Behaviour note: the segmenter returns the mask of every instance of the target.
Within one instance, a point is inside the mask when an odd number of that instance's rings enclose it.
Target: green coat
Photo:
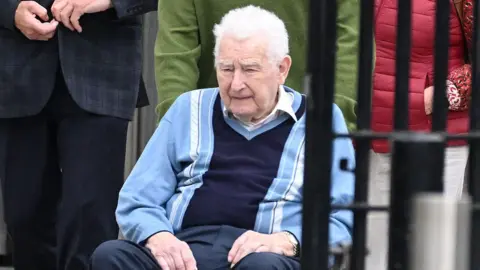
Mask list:
[[[227,1],[211,0],[159,0],[158,16],[159,22],[159,29],[155,46],[155,72],[159,103],[156,109],[157,114],[162,117],[177,97],[184,92],[196,89],[217,86],[213,55],[214,39],[212,29],[229,10],[252,4],[274,12],[280,18],[285,22],[290,38],[290,52],[293,62],[286,85],[302,93],[306,64],[308,13],[309,0],[231,0]],[[349,130],[355,130],[356,117],[355,110],[356,104],[357,58],[359,26],[359,0],[337,0],[339,13],[337,20],[337,27],[338,45],[336,68],[336,85],[335,102],[342,110],[347,122]]]

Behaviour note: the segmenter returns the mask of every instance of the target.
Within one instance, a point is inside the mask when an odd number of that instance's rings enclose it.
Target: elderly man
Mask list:
[[[284,23],[272,13],[254,6],[249,6],[228,12],[214,29],[216,44],[214,51],[219,88],[196,90],[181,95],[165,115],[121,191],[117,213],[117,220],[126,239],[107,242],[98,247],[91,259],[91,269],[107,270],[112,269],[205,269],[300,269],[299,257],[301,236],[305,125],[305,97],[284,85],[292,61],[289,55],[288,36]],[[333,184],[331,196],[334,203],[351,203],[354,184],[352,173],[341,171],[338,166],[340,159],[346,158],[353,162],[354,155],[351,140],[338,138],[334,144]],[[352,217],[349,211],[338,211],[331,214],[330,244],[350,240]],[[340,109],[334,106],[334,130],[345,134],[347,128]]]
[[[290,56],[295,59],[285,84],[299,91],[303,85],[307,57],[307,43],[309,7],[310,0],[231,0],[227,1],[209,0],[194,1],[190,0],[158,0],[158,32],[155,47],[155,72],[158,96],[157,115],[161,118],[177,97],[184,92],[194,89],[214,87],[218,86],[215,75],[212,51],[215,44],[212,29],[225,13],[233,9],[248,5],[255,5],[275,13],[279,18],[283,20],[290,35]],[[347,123],[349,130],[354,130],[356,126],[356,89],[359,34],[360,0],[336,0],[338,11],[336,23],[337,45],[335,68],[335,102],[342,111]]]

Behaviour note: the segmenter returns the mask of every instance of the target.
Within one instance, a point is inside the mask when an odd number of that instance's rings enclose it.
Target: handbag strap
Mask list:
[[[460,21],[462,24],[463,26],[463,6],[464,0],[453,0],[456,10],[458,16]]]
[[[459,21],[461,25],[460,26],[462,34],[464,46],[464,52],[465,58],[464,56],[465,63],[470,63],[470,54],[468,50],[468,47],[464,29],[463,26],[463,10],[464,0],[453,0],[456,11],[456,13],[459,19]]]

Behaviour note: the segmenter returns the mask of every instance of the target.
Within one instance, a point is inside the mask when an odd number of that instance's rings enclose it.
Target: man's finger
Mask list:
[[[56,32],[55,31],[51,32],[51,33],[46,35],[46,36],[48,39],[52,39],[54,36]]]
[[[33,18],[30,18],[30,20],[32,20],[30,25],[32,30],[39,35],[46,36],[50,35],[55,33],[56,29],[57,29],[58,23],[57,21],[47,22],[43,23]]]
[[[248,242],[250,243],[245,243],[237,252],[236,256],[234,258],[231,263],[231,268],[232,268],[245,257],[250,254],[254,252],[255,252],[256,249],[261,246],[261,244],[257,242]]]
[[[176,270],[176,267],[175,262],[172,256],[172,254],[166,254],[166,255],[162,257],[164,258],[168,265],[171,270]]]
[[[238,238],[236,240],[232,246],[228,254],[228,262],[230,262],[230,264],[236,255],[239,249],[245,242],[248,238],[248,235],[245,233]]]
[[[53,20],[47,23],[43,23],[45,24],[45,30],[47,33],[47,35],[52,36],[54,35],[58,26],[59,22],[55,20]]]
[[[75,8],[71,15],[70,20],[75,30],[80,33],[82,32],[82,28],[79,22],[80,17],[83,15],[83,10],[79,8]]]
[[[51,10],[53,15],[57,21],[60,21],[61,19],[61,11],[66,7],[69,2],[65,0],[58,0],[57,2],[56,0],[52,6]]]
[[[32,40],[47,41],[51,39],[55,34],[55,30],[48,32],[45,34],[40,33],[37,31],[32,29],[31,32],[33,33],[28,36],[27,37]],[[58,25],[58,22],[52,20],[52,22],[44,23],[40,23],[38,20],[34,19],[42,26],[48,24],[54,25]],[[47,31],[46,29],[45,31]]]
[[[49,21],[49,17],[47,11],[48,10],[36,2],[34,1],[27,1],[29,2],[25,2],[26,7],[28,11],[40,18],[41,20],[45,21]]]
[[[73,31],[74,31],[74,29],[71,24],[70,19],[71,16],[74,8],[72,4],[70,3],[68,3],[62,10],[60,15],[60,19],[63,24],[69,29]]]
[[[183,261],[185,265],[185,269],[188,270],[193,270],[197,269],[196,262],[192,252],[188,246],[187,246],[181,250],[181,254]]]
[[[171,268],[169,268],[169,266],[167,262],[163,257],[159,257],[158,259],[157,257],[157,261],[160,266],[162,270],[171,270]],[[172,270],[174,270],[173,268]]]
[[[182,257],[181,252],[175,252],[170,254],[173,260],[175,267],[175,269],[179,270],[183,270],[187,269],[185,267],[184,261]]]

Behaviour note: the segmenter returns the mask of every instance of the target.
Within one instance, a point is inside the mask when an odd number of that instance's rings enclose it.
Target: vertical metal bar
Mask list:
[[[406,183],[406,172],[412,168],[404,167],[404,162],[409,158],[408,149],[408,144],[395,143],[392,158],[392,167],[390,181],[391,185],[390,198],[389,240],[388,259],[388,270],[400,269],[406,265],[405,237],[404,237],[407,219],[405,211],[404,202],[409,193]],[[412,0],[397,0],[398,10],[397,16],[396,43],[396,62],[395,95],[394,120],[394,131],[404,131],[408,130],[409,116],[409,80],[411,41],[411,22]]]
[[[451,0],[437,0],[436,8],[435,47],[434,72],[434,89],[438,91],[434,92],[432,131],[445,131],[448,108],[448,103],[444,89],[446,89],[446,81],[448,69],[449,42],[450,36],[449,30],[450,10]],[[441,163],[443,165],[443,159]]]
[[[458,200],[455,198],[448,198],[438,193],[420,194],[413,201],[413,209],[412,235],[410,249],[410,270],[467,270],[469,263],[469,241],[470,234],[471,200],[467,197]]]
[[[335,71],[336,39],[336,20],[337,8],[336,1],[318,0],[310,0],[309,33],[308,61],[305,87],[307,99],[305,167],[303,211],[303,219],[302,254],[301,263],[304,270],[328,269],[328,260],[329,218],[331,209],[330,200],[331,175],[333,138],[332,119]]]
[[[478,50],[480,43],[480,26],[480,9],[479,0],[474,0],[474,34],[472,48],[472,97],[470,105],[470,130],[474,132],[480,131],[480,92],[480,54]],[[480,203],[480,184],[478,181],[480,178],[480,143],[477,138],[470,141],[470,150],[468,172],[468,180],[469,190],[474,204]],[[474,269],[480,265],[480,243],[480,212],[475,210],[472,214],[471,235],[471,250],[470,263],[471,269]]]
[[[371,109],[373,56],[373,0],[362,0],[360,12],[360,36],[358,57],[359,57],[358,65],[357,106],[357,130],[361,132],[370,130],[371,122]],[[364,202],[368,201],[368,190],[369,166],[370,162],[369,155],[371,139],[369,138],[356,139],[355,197],[355,202]],[[365,266],[366,244],[367,231],[366,228],[366,211],[354,211],[353,242],[351,254],[351,270],[363,270]]]
[[[432,149],[437,149],[442,146],[444,142],[444,138],[441,134],[429,133],[416,133],[400,132],[393,135],[394,143],[392,149],[392,180],[390,204],[391,209],[389,223],[389,246],[388,263],[389,269],[407,269],[408,259],[408,243],[410,232],[410,224],[411,216],[409,203],[414,193],[423,191],[436,191],[440,193],[442,187],[435,177],[433,171],[425,168],[433,168],[439,165],[431,157],[432,153]]]
[[[450,38],[449,24],[450,18],[450,0],[437,0],[436,8],[435,39],[434,86],[435,92],[434,90],[432,132],[445,132],[448,109],[448,103],[445,90],[448,67],[449,44]],[[431,158],[435,160],[436,164],[444,164],[445,149],[446,143],[442,144],[439,144],[438,147],[431,149],[432,153]],[[432,166],[425,169],[431,170],[434,175],[433,181],[438,181],[442,191],[443,189],[443,182],[444,166]]]
[[[396,49],[396,67],[395,90],[394,126],[395,130],[407,130],[408,126],[409,86],[409,77],[410,63],[411,41],[411,0],[398,0],[397,28]]]

